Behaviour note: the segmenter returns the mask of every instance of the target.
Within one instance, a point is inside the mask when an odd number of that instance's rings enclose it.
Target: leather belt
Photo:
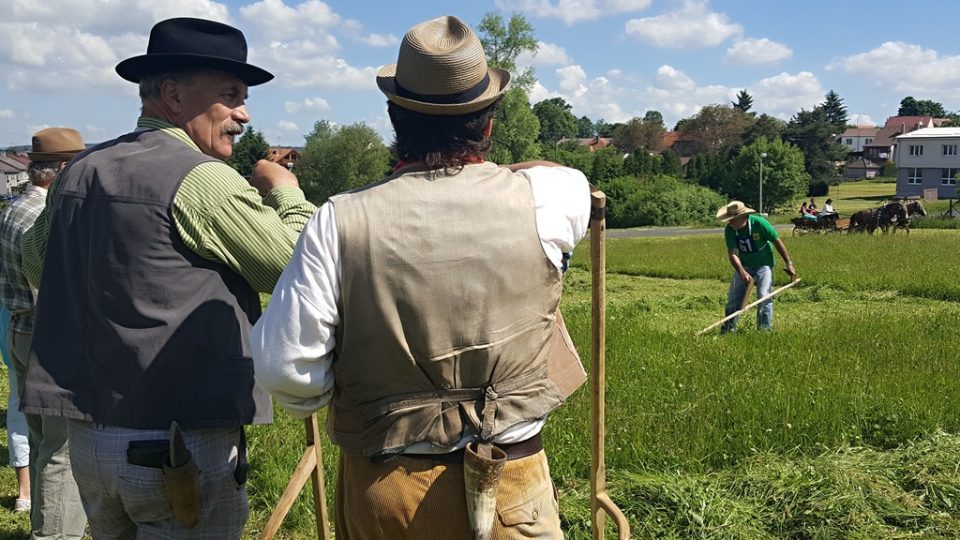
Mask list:
[[[541,434],[538,433],[527,440],[511,444],[496,444],[495,446],[505,452],[508,461],[530,456],[540,452],[543,448]],[[464,459],[464,449],[448,453],[438,454],[403,454],[403,457],[447,463],[463,463]]]

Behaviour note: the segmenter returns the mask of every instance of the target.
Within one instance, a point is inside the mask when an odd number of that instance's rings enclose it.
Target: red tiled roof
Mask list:
[[[664,133],[655,151],[658,153],[661,153],[673,147],[673,146],[680,138],[682,132],[674,131],[670,131]]]

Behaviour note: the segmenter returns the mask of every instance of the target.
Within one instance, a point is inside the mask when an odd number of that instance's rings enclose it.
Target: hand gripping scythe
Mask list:
[[[617,527],[619,540],[627,540],[631,537],[629,524],[623,513],[610,498],[606,491],[606,472],[604,460],[605,418],[605,253],[606,225],[605,220],[606,198],[604,193],[591,187],[591,218],[590,222],[591,236],[592,300],[592,355],[591,370],[592,390],[592,453],[591,476],[591,519],[594,540],[604,539],[604,528],[607,515],[611,516]]]

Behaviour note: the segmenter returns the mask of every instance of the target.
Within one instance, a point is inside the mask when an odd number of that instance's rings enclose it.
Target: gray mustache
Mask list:
[[[244,132],[244,127],[242,124],[235,122],[230,122],[223,127],[223,133],[230,135],[240,135]]]

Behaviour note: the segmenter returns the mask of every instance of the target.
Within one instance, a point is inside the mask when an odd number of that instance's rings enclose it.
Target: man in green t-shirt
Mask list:
[[[776,229],[764,218],[740,201],[732,201],[717,212],[717,219],[727,223],[724,231],[729,260],[734,270],[728,294],[725,315],[730,315],[739,309],[742,304],[748,283],[754,279],[758,299],[770,294],[772,284],[772,273],[774,265],[773,245],[786,263],[786,271],[794,281],[797,275],[789,254]],[[757,327],[761,330],[772,330],[773,307],[772,299],[760,304],[757,315]],[[725,322],[721,329],[721,334],[735,330],[739,316]]]

